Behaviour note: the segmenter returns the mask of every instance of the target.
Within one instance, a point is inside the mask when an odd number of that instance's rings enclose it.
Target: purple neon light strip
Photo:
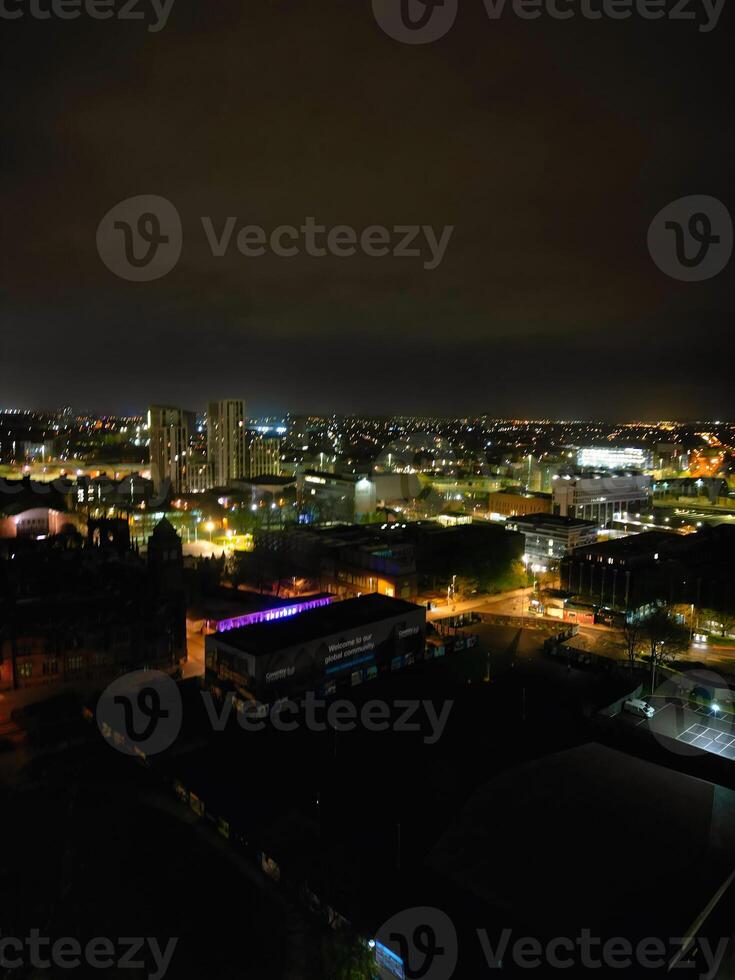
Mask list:
[[[334,597],[328,596],[316,599],[308,600],[293,605],[264,610],[225,620],[220,621],[217,626],[217,632],[223,632],[244,626],[287,618],[307,610],[321,607],[330,604]]]

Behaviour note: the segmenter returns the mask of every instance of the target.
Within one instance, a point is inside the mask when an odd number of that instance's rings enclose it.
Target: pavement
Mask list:
[[[683,754],[697,754],[701,752],[708,752],[735,762],[735,716],[731,714],[718,714],[709,707],[689,705],[672,700],[657,704],[657,699],[648,699],[656,709],[654,715],[651,719],[641,718],[624,710],[619,719],[625,724],[646,729],[655,736],[662,735],[681,743]],[[686,746],[692,751],[685,751]]]
[[[205,669],[205,636],[201,631],[187,630],[187,662],[182,665],[182,676],[186,679],[195,676],[203,676]]]

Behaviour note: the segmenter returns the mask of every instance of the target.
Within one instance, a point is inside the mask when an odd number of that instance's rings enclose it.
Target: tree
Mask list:
[[[636,657],[642,641],[641,621],[635,617],[627,616],[623,629],[623,633],[631,674],[634,670]]]
[[[322,944],[322,967],[324,980],[373,980],[376,974],[376,963],[375,956],[364,940],[346,932],[336,932],[325,937]]]
[[[667,608],[659,607],[640,620],[640,630],[641,642],[646,645],[650,653],[651,671],[651,693],[656,689],[656,672],[659,665],[671,660],[680,652],[689,648],[689,630],[681,625]]]
[[[709,622],[714,626],[719,636],[726,637],[735,630],[735,613],[713,609],[702,609],[700,612],[700,621]]]

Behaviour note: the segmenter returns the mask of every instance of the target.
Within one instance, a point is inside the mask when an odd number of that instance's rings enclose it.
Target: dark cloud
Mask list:
[[[646,229],[653,215],[673,197],[705,192],[728,202],[733,116],[728,74],[727,11],[716,31],[703,35],[689,22],[487,21],[481,2],[462,6],[453,32],[433,45],[411,47],[389,40],[372,21],[369,2],[197,3],[177,0],[165,30],[153,35],[138,23],[16,20],[4,24],[7,52],[0,79],[6,94],[2,191],[3,225],[2,404],[36,405],[68,402],[102,409],[131,409],[165,399],[197,407],[220,392],[242,392],[253,410],[492,412],[551,416],[732,415],[735,407],[726,367],[733,353],[728,273],[699,285],[666,280],[646,254]],[[211,256],[201,226],[202,214],[221,226],[229,214],[270,229],[314,215],[322,224],[455,226],[447,255],[437,270],[425,271],[418,260],[402,259]],[[95,233],[100,218],[120,199],[143,193],[163,194],[179,208],[184,226],[184,252],[177,268],[158,282],[137,284],[115,279],[96,254]]]

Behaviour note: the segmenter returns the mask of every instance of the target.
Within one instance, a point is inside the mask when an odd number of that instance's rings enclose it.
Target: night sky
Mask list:
[[[692,21],[521,20],[509,12],[491,23],[481,0],[460,0],[457,20],[449,34],[430,45],[402,45],[380,30],[368,0],[176,0],[165,28],[153,34],[142,22],[18,18],[3,22],[2,127],[3,296],[0,335],[0,407],[50,407],[67,403],[84,410],[138,411],[157,401],[201,409],[210,397],[244,397],[250,414],[281,411],[514,415],[535,417],[734,418],[732,264],[713,280],[690,284],[669,279],[653,264],[645,243],[649,222],[666,203],[689,194],[712,194],[734,211],[731,185],[734,118],[731,69],[731,8],[709,34]],[[418,258],[244,257],[233,247],[224,258],[211,255],[200,219],[209,215],[218,230],[229,215],[269,230],[313,216],[323,225],[454,225],[454,233],[440,267],[427,271]],[[140,194],[162,195],[179,209],[185,238],[180,262],[167,276],[152,282],[129,282],[112,275],[96,251],[99,220],[120,200]]]

